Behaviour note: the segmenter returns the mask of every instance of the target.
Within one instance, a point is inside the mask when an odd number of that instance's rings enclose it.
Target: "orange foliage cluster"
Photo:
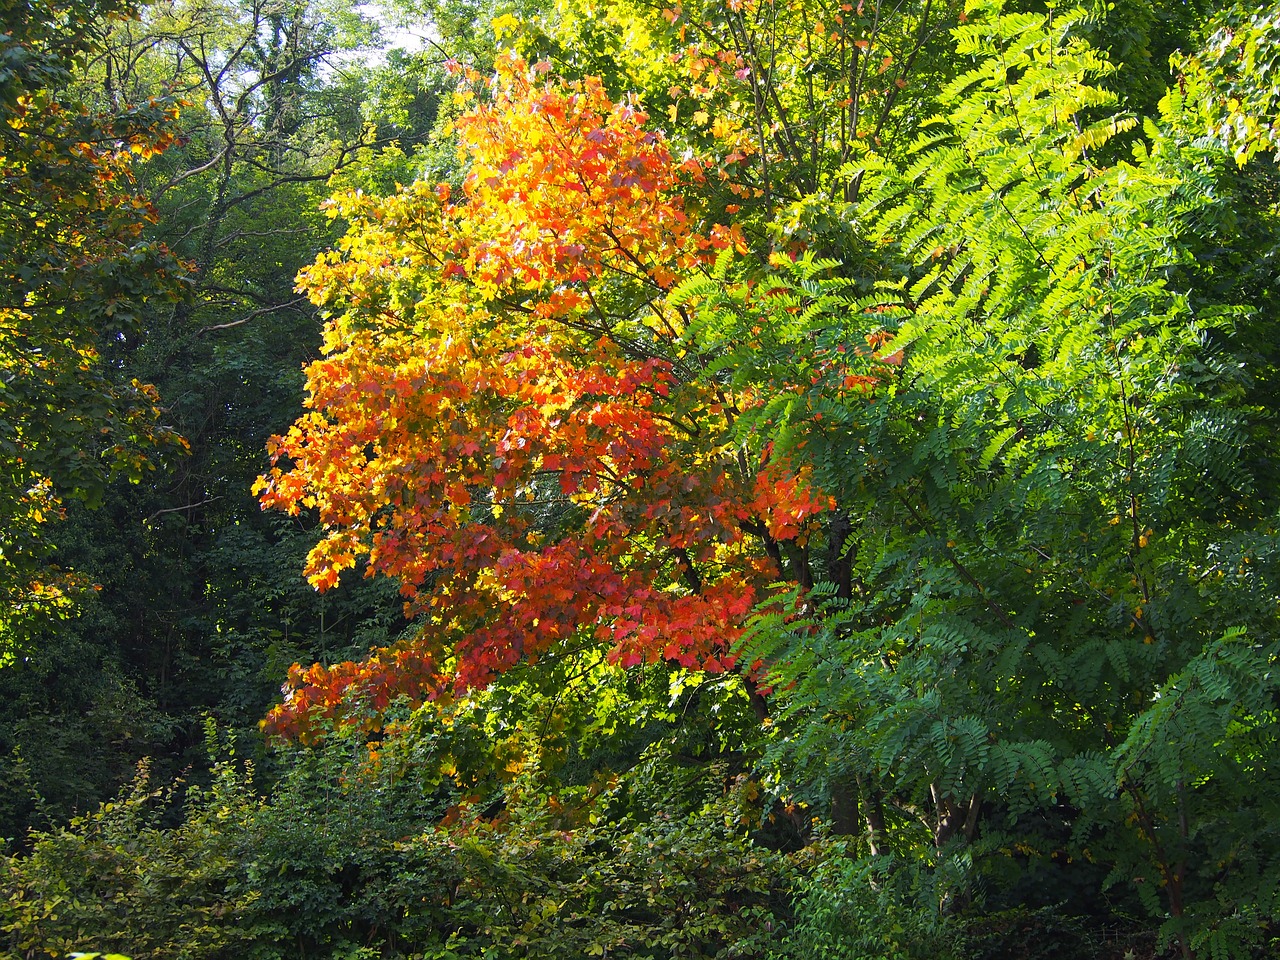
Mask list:
[[[301,277],[302,288],[330,312],[323,358],[308,368],[309,412],[271,446],[275,466],[259,483],[264,507],[316,511],[325,532],[305,571],[318,590],[331,587],[348,567],[399,578],[407,612],[423,624],[416,640],[357,665],[296,669],[268,726],[278,733],[304,734],[316,718],[347,712],[355,701],[381,706],[396,692],[422,698],[445,686],[481,686],[516,663],[600,643],[624,666],[658,658],[716,672],[734,666],[729,650],[765,583],[777,575],[742,528],[765,529],[776,539],[796,538],[829,501],[778,462],[760,470],[730,438],[732,399],[685,367],[678,340],[683,318],[663,300],[676,278],[702,266],[718,247],[743,244],[735,227],[696,225],[678,190],[691,177],[634,105],[612,103],[597,82],[545,83],[520,61],[503,62],[489,100],[456,122],[470,173],[456,201],[447,188],[418,183],[382,200],[352,193],[333,202],[351,226],[338,251],[324,255]]]
[[[289,694],[286,702],[271,711],[266,724],[276,735],[311,742],[317,734],[314,720],[339,714],[372,730],[382,727],[380,715],[397,696],[405,695],[417,702],[441,689],[442,678],[430,653],[422,649],[382,650],[361,663],[349,662],[327,667],[317,664],[305,669],[296,663],[290,668],[286,688]]]

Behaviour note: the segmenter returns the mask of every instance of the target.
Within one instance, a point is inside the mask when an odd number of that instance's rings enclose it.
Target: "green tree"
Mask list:
[[[1280,65],[1280,13],[1274,7],[1256,10],[1236,3],[1211,20],[1208,41],[1198,50],[1174,60],[1180,71],[1178,93],[1197,113],[1208,133],[1230,150],[1241,166],[1256,155],[1271,152],[1280,160],[1280,83],[1276,75]]]
[[[93,512],[71,502],[56,534],[40,537],[49,562],[81,571],[81,582],[102,587],[81,598],[78,617],[43,631],[24,660],[0,676],[0,773],[8,787],[0,836],[21,837],[31,822],[49,825],[112,794],[142,755],[152,755],[162,776],[200,760],[199,714],[207,709],[240,728],[254,728],[278,690],[285,668],[297,658],[347,658],[399,630],[399,602],[378,587],[318,598],[296,573],[311,538],[306,524],[263,515],[248,489],[262,467],[264,441],[298,415],[302,365],[318,346],[319,321],[292,290],[297,270],[333,239],[333,226],[319,209],[329,178],[395,135],[424,133],[403,124],[380,135],[361,105],[371,72],[356,56],[370,31],[344,4],[247,3],[150,3],[133,18],[107,18],[107,8],[77,7],[89,45],[58,68],[59,94],[105,116],[163,110],[166,96],[186,103],[166,127],[167,151],[133,167],[129,196],[146,228],[137,238],[138,251],[171,249],[189,265],[181,302],[153,298],[112,307],[118,322],[95,348],[94,372],[104,388],[148,401],[133,412],[139,431],[158,402],[128,384],[155,383],[164,402],[164,421],[185,439],[189,451],[136,484],[95,478]],[[89,392],[70,344],[58,339],[41,354],[53,386]],[[11,390],[9,410],[43,418],[51,388],[28,376]],[[60,437],[61,449],[93,451],[112,438],[91,429],[89,436]],[[74,168],[59,169],[48,189],[72,191]],[[122,269],[113,282],[144,283],[144,274]],[[45,313],[49,336],[63,328],[52,307]],[[31,221],[16,219],[15,226],[39,241]],[[43,489],[22,481],[33,497]]]
[[[772,280],[732,284],[727,257],[716,277],[688,282],[680,295],[701,308],[698,343],[720,375],[760,387],[768,400],[739,423],[807,461],[838,504],[813,590],[793,591],[761,616],[742,653],[766,662],[781,712],[775,756],[811,795],[855,778],[867,853],[934,864],[923,890],[934,911],[962,912],[980,876],[1015,894],[1041,858],[1058,859],[1106,888],[1127,884],[1183,954],[1241,955],[1265,940],[1276,915],[1271,756],[1274,752],[1276,528],[1269,416],[1250,402],[1250,378],[1271,373],[1245,364],[1275,318],[1203,295],[1216,281],[1191,253],[1234,215],[1222,155],[1187,142],[1177,115],[1148,121],[1129,161],[1105,161],[1107,143],[1137,126],[1094,81],[1114,71],[1080,36],[1081,14],[1026,15],[979,6],[956,37],[969,66],[941,95],[945,107],[899,164],[873,158],[846,171],[862,182],[864,201],[849,212],[882,268],[860,279],[837,279],[834,261],[779,259]]]
[[[106,360],[113,342],[135,334],[152,303],[177,300],[186,267],[143,233],[154,213],[134,184],[135,160],[160,154],[172,141],[173,102],[154,98],[109,112],[93,112],[64,92],[75,63],[100,44],[99,17],[130,12],[126,3],[61,2],[34,5],[10,0],[0,8],[6,32],[0,36],[0,150],[4,151],[0,185],[6,211],[0,230],[0,450],[4,452],[0,474],[0,656],[9,661],[37,626],[67,611],[72,593],[88,585],[49,566],[47,524],[61,515],[67,499],[99,505],[110,477],[124,473],[136,482],[150,466],[147,455],[179,442],[163,424],[155,389],[135,379],[121,382]]]

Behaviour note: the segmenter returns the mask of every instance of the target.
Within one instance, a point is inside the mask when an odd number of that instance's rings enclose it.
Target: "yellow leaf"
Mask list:
[[[507,13],[493,19],[492,25],[496,39],[500,40],[507,34],[515,34],[520,26],[520,22],[514,15]]]

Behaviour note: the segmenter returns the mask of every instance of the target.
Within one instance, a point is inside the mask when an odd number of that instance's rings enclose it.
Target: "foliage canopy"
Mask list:
[[[189,955],[1026,956],[1030,949],[1107,952],[1093,937],[1115,923],[1133,935],[1115,954],[1252,958],[1274,948],[1279,910],[1276,19],[1272,11],[1232,8],[1194,24],[1194,6],[1138,1],[1066,11],[977,0],[967,3],[404,3],[405,14],[472,26],[421,53],[327,73],[339,33],[310,5],[235,4],[185,20],[181,3],[144,20],[202,96],[170,144],[173,117],[162,99],[130,113],[119,106],[170,61],[132,55],[152,34],[115,32],[95,48],[68,5],[53,52],[9,101],[9,138],[35,156],[25,114],[42,106],[53,153],[70,128],[67,59],[96,49],[112,117],[138,136],[93,153],[67,147],[67,175],[22,180],[62,227],[55,240],[24,225],[0,238],[97,278],[66,293],[85,326],[55,357],[63,271],[14,277],[0,438],[22,448],[2,518],[34,543],[42,496],[123,503],[111,475],[163,440],[155,398],[133,375],[161,368],[194,426],[194,465],[171,490],[146,489],[145,562],[192,556],[170,633],[193,665],[210,649],[235,675],[277,683],[287,662],[285,697],[266,720],[279,781],[259,796],[252,777],[261,766],[220,762],[165,822],[142,783],[113,807],[30,838],[31,853],[4,862],[17,894],[0,914],[15,947],[37,954],[79,945],[161,955],[192,930]],[[76,431],[130,441],[61,460],[53,407],[31,391],[93,388],[64,402]],[[198,263],[193,299],[159,311],[166,226]],[[100,282],[128,249],[156,267],[129,299]],[[252,514],[242,496],[269,432],[270,461],[255,490],[269,515]],[[160,223],[108,178],[151,184]],[[282,583],[284,568],[308,548],[306,597]],[[305,212],[332,174],[327,220]]]

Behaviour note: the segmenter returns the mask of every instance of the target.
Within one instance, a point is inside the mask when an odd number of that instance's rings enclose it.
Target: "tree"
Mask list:
[[[1254,156],[1270,151],[1280,156],[1280,84],[1275,77],[1276,65],[1280,60],[1280,16],[1275,9],[1252,11],[1239,4],[1229,7],[1211,21],[1212,31],[1203,48],[1175,61],[1180,70],[1179,91],[1199,114],[1206,130],[1228,148],[1242,167]]]
[[[181,444],[164,425],[155,389],[138,381],[120,382],[103,358],[110,342],[136,332],[148,302],[178,299],[186,268],[164,248],[143,236],[153,211],[133,186],[135,161],[153,157],[171,145],[175,104],[157,98],[110,113],[91,113],[61,92],[74,62],[98,44],[97,16],[128,14],[125,3],[63,2],[35,6],[10,0],[2,7],[8,32],[1,39],[5,68],[0,75],[0,135],[3,139],[2,195],[7,211],[0,233],[0,449],[4,449],[0,501],[0,651],[8,659],[38,624],[67,609],[73,592],[87,584],[48,566],[46,524],[61,515],[65,499],[100,504],[107,481],[118,473],[140,480],[150,453]]]
[[[1138,126],[1095,81],[1114,71],[1080,36],[1081,14],[1015,15],[980,6],[956,35],[968,68],[940,95],[945,107],[899,163],[872,158],[854,169],[865,198],[850,215],[882,266],[862,283],[839,278],[836,264],[803,257],[763,283],[750,265],[684,284],[671,299],[695,307],[697,344],[770,400],[737,426],[805,464],[853,524],[826,584],[755,620],[740,653],[765,662],[779,713],[775,755],[812,796],[842,776],[857,776],[869,851],[932,862],[934,909],[961,910],[970,892],[961,871],[973,856],[987,878],[1030,874],[1007,844],[1098,865],[1096,882],[1127,882],[1183,955],[1241,955],[1267,938],[1278,908],[1269,886],[1277,872],[1271,817],[1276,684],[1274,430],[1252,393],[1272,388],[1273,367],[1254,361],[1274,322],[1274,306],[1251,309],[1215,300],[1214,265],[1194,259],[1204,236],[1221,239],[1236,213],[1224,154],[1195,145],[1177,113],[1146,120],[1129,160],[1110,160],[1107,146]]]
[[[422,128],[373,131],[380,119],[360,106],[370,73],[353,49],[369,40],[368,24],[321,3],[147,3],[131,18],[107,18],[103,7],[84,6],[91,46],[59,74],[58,96],[104,118],[168,96],[186,101],[166,126],[166,150],[132,166],[130,190],[149,215],[142,238],[166,246],[187,264],[180,301],[153,297],[99,345],[97,369],[115,384],[150,383],[163,399],[163,420],[190,448],[132,484],[125,475],[104,479],[92,511],[72,499],[63,522],[37,527],[49,563],[78,571],[81,585],[95,585],[56,626],[35,624],[22,660],[0,675],[0,778],[6,785],[0,836],[24,837],[30,825],[50,826],[112,795],[144,755],[161,777],[202,763],[199,716],[208,711],[237,728],[253,729],[274,698],[287,665],[301,658],[348,659],[400,629],[395,589],[379,583],[317,597],[297,575],[311,538],[306,525],[260,511],[249,487],[263,468],[263,445],[300,414],[301,364],[317,355],[320,332],[314,309],[293,291],[297,271],[337,237],[318,207],[331,175],[395,134],[409,150]],[[67,381],[81,383],[72,365],[59,368]]]
[[[326,534],[310,555],[307,577],[322,590],[363,559],[368,573],[396,576],[409,614],[423,617],[413,641],[365,663],[291,673],[292,695],[273,720],[277,730],[305,728],[314,707],[329,713],[357,694],[383,706],[397,691],[422,696],[453,682],[464,688],[483,683],[515,663],[602,642],[623,665],[664,659],[717,671],[733,665],[729,645],[773,569],[760,543],[794,542],[827,501],[779,458],[730,444],[727,432],[738,402],[712,382],[698,382],[678,340],[685,320],[665,299],[678,274],[744,241],[733,227],[699,223],[676,189],[703,176],[697,162],[678,163],[635,104],[613,102],[596,81],[548,82],[514,58],[501,64],[491,103],[474,107],[456,123],[470,171],[458,200],[443,186],[415,183],[383,201],[356,193],[335,198],[334,210],[351,224],[338,252],[321,256],[302,278],[313,299],[329,311],[324,357],[307,370],[311,411],[272,446],[277,466],[260,482],[265,506],[316,511]]]
[[[197,744],[196,711],[211,708],[230,723],[254,724],[279,681],[260,674],[272,644],[289,649],[316,644],[316,656],[343,642],[329,628],[351,611],[347,626],[356,630],[369,611],[348,609],[333,596],[318,604],[283,574],[297,559],[298,530],[261,514],[248,492],[266,439],[298,415],[299,366],[317,350],[319,328],[314,313],[293,288],[297,270],[333,239],[328,221],[316,210],[330,179],[369,146],[371,131],[359,108],[362,78],[338,61],[368,37],[362,22],[316,3],[249,2],[214,5],[182,2],[150,5],[140,20],[114,23],[104,44],[76,78],[84,95],[107,103],[172,89],[190,102],[178,124],[181,140],[153,165],[142,183],[160,215],[154,231],[194,265],[190,298],[172,308],[151,310],[137,336],[119,346],[114,358],[124,371],[156,383],[170,400],[170,416],[191,445],[191,454],[172,471],[139,488],[113,490],[109,523],[89,533],[90,542],[115,541],[114,560],[102,573],[104,618],[115,621],[98,639],[118,650],[144,691],[181,724],[188,747]],[[80,546],[68,536],[66,550]]]

